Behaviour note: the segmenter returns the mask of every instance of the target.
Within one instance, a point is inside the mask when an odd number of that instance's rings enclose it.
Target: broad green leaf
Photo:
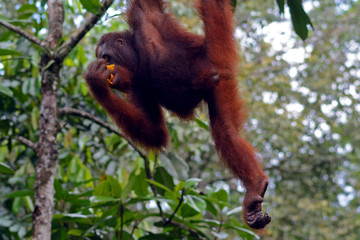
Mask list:
[[[33,212],[34,210],[34,204],[32,199],[33,198],[29,196],[25,196],[24,198],[23,196],[23,200],[26,208],[28,212]]]
[[[259,240],[260,238],[257,234],[250,230],[244,227],[236,226],[241,224],[233,218],[231,218],[231,221],[224,224],[223,227],[226,229],[232,229],[237,231],[239,235],[245,239],[255,239]]]
[[[193,187],[194,185],[202,181],[202,179],[196,178],[191,178],[187,180],[186,180],[184,184],[184,187],[187,188]]]
[[[181,158],[173,153],[166,154],[168,155],[162,154],[160,155],[160,159],[164,167],[168,173],[176,179],[184,180],[188,178],[189,167],[187,163]]]
[[[136,179],[136,173],[137,169],[133,171],[128,178],[128,180],[121,194],[121,198],[124,200],[126,200],[130,194],[130,192],[136,188],[137,187],[135,183],[138,183]],[[145,180],[144,179],[144,184],[148,185]]]
[[[241,213],[243,208],[242,207],[241,205],[240,207],[234,208],[226,213],[228,214],[226,215],[230,216],[236,214]]]
[[[141,169],[140,174],[136,175],[135,182],[136,183],[133,188],[134,188],[136,195],[140,197],[140,196],[144,196],[148,195],[149,191],[148,190],[148,185],[146,181],[146,174],[144,169]]]
[[[296,32],[299,37],[303,40],[305,40],[308,36],[308,30],[307,25],[309,24],[313,29],[313,26],[310,19],[304,10],[302,5],[302,1],[300,0],[288,0],[287,2],[290,9],[291,17],[295,32]]]
[[[188,217],[192,217],[200,213],[197,209],[195,209],[191,206],[189,204],[185,203],[184,205],[183,203],[180,209],[180,211],[181,217],[185,218]]]
[[[166,172],[170,174],[173,177],[177,179],[179,178],[177,172],[177,171],[172,162],[165,154],[161,154],[159,158],[162,164],[166,170]]]
[[[66,196],[66,192],[64,191],[60,182],[58,179],[55,179],[54,184],[55,193],[54,197],[58,200],[62,200]]]
[[[111,187],[111,196],[116,198],[120,198],[121,196],[121,191],[122,189],[120,184],[117,179],[116,179],[112,176],[107,176],[107,180],[109,183]]]
[[[85,9],[90,12],[94,14],[97,14],[100,6],[100,4],[99,0],[80,0],[80,2]]]
[[[10,56],[8,55],[13,56],[23,55],[22,54],[22,53],[17,51],[5,49],[0,49],[0,56]]]
[[[18,197],[33,196],[34,192],[35,191],[29,190],[19,190],[21,191],[16,191],[5,195],[4,198],[11,198]]]
[[[21,211],[23,206],[23,202],[21,197],[15,197],[12,203],[12,208],[11,208],[13,213],[16,214],[17,214]]]
[[[213,202],[212,199],[215,199],[216,201],[216,202],[220,208],[221,209],[222,209],[226,206],[228,206],[227,201],[228,203],[228,194],[224,189],[220,189],[220,190],[216,192],[211,194],[211,198],[208,199]]]
[[[224,189],[220,189],[220,190],[212,194],[211,197],[215,198],[221,201],[226,202],[228,201],[228,194]]]
[[[14,174],[14,170],[11,170],[13,169],[9,166],[5,164],[0,162],[0,173],[5,174]]]
[[[0,92],[10,97],[13,97],[13,93],[12,90],[6,87],[0,85]]]
[[[121,196],[121,186],[118,181],[113,177],[108,175],[106,180],[99,183],[98,186],[94,189],[93,194],[95,196],[105,196],[109,197],[120,198]]]
[[[18,10],[17,9],[18,13],[33,12],[38,12],[38,10],[36,6],[32,4],[26,4],[22,5]]]
[[[207,205],[206,210],[211,213],[216,217],[217,217],[219,212],[218,213],[218,209],[215,208],[217,207],[215,207],[213,202],[206,198],[203,198],[205,201]]]
[[[172,193],[172,190],[167,187],[164,185],[158,182],[151,180],[147,179],[146,181],[156,186],[157,187],[157,191],[158,193],[161,192],[161,195],[164,195],[165,191],[171,193]]]
[[[85,52],[82,46],[79,46],[78,52],[77,53],[77,57],[79,61],[79,62],[81,65],[85,65],[87,61],[87,59],[85,53]]]
[[[68,234],[72,236],[76,236],[79,237],[83,235],[84,231],[79,229],[70,229],[72,230],[68,231]]]
[[[161,185],[165,186],[171,192],[174,188],[175,187],[173,179],[171,175],[162,167],[158,167],[157,169],[156,167],[156,171],[154,175],[154,180]],[[161,189],[157,189],[159,194],[163,195],[165,193],[164,188],[160,188]],[[157,186],[159,187],[159,185],[155,185]]]
[[[205,211],[206,207],[206,202],[202,199],[198,197],[189,195],[191,196],[184,196],[184,203],[182,207],[181,208],[181,216],[184,217],[191,217],[201,213]]]

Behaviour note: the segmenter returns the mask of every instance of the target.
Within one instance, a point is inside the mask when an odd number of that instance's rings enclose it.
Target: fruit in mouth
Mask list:
[[[109,79],[107,79],[107,80],[110,85],[113,84],[114,75],[112,74],[111,74]],[[114,69],[114,64],[110,65],[107,65],[106,67],[109,71],[113,71]]]

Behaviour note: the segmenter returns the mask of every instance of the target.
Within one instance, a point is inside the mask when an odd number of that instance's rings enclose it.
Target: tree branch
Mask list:
[[[147,157],[145,153],[138,147],[127,137],[115,127],[112,125],[106,123],[99,118],[95,117],[95,116],[84,111],[72,108],[62,108],[58,110],[59,116],[68,115],[78,116],[84,118],[85,118],[103,127],[109,131],[114,133],[118,135],[127,141],[131,147],[133,147],[136,152],[144,159],[148,158]]]
[[[46,43],[38,38],[23,30],[22,29],[11,24],[6,21],[2,20],[0,20],[0,25],[1,25],[10,30],[25,38],[31,42],[45,49],[46,47]]]
[[[89,120],[103,127],[109,131],[114,133],[118,135],[127,141],[143,159],[144,161],[146,176],[149,180],[153,180],[149,164],[149,160],[145,153],[142,152],[137,146],[133,144],[131,140],[128,138],[115,127],[102,121],[102,120],[84,111],[72,108],[61,108],[58,110],[59,116],[70,115],[77,116],[88,119]],[[158,208],[164,224],[167,223],[166,218],[159,201],[156,201]],[[157,196],[157,192],[155,187],[153,184],[149,183],[149,184],[154,195],[155,196]],[[171,222],[170,220],[169,223]]]
[[[32,141],[21,136],[15,136],[15,140],[16,139],[20,142],[26,146],[30,148],[36,152],[37,150],[37,144],[33,143]]]
[[[178,204],[173,213],[169,218],[165,224],[166,225],[167,225],[172,222],[172,220],[182,204],[184,200],[185,191],[184,187],[181,192],[181,197]]]
[[[144,160],[144,165],[147,179],[152,180],[153,180],[153,176],[150,169],[149,159],[147,158],[143,158]],[[160,215],[162,219],[163,224],[167,223],[165,215],[162,209],[161,204],[159,201],[156,201],[156,203],[160,213]],[[149,183],[151,189],[155,197],[157,197],[157,192],[155,186],[151,183]]]
[[[83,23],[78,29],[78,30],[73,33],[60,47],[58,53],[56,57],[57,58],[61,60],[65,58],[78,43],[85,35],[98,21],[105,13],[109,7],[110,7],[114,0],[103,0],[97,14],[94,14],[90,13],[90,15],[86,17],[85,21]]]

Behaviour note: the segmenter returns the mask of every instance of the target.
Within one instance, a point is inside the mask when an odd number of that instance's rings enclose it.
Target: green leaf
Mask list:
[[[189,188],[202,181],[202,179],[196,178],[191,178],[187,180],[186,180],[184,184],[185,189],[186,188]]]
[[[34,12],[38,12],[38,10],[36,6],[32,4],[26,4],[22,5],[18,10],[17,9],[18,13]]]
[[[229,216],[239,213],[241,213],[243,208],[242,207],[242,206],[234,208],[233,209],[227,212],[228,217]]]
[[[211,213],[216,217],[218,216],[218,211],[215,207],[213,202],[206,198],[204,198],[205,202],[206,202],[207,206],[206,210]]]
[[[244,239],[255,239],[260,240],[260,237],[255,233],[250,230],[243,227],[235,226],[240,224],[238,223],[240,222],[233,222],[235,221],[232,217],[231,222],[226,223],[222,226],[226,229],[233,229],[237,231],[239,235],[240,236]]]
[[[120,198],[121,196],[121,186],[117,179],[116,179],[112,176],[107,176],[107,180],[109,183],[111,187],[111,196],[116,198]]]
[[[97,14],[100,6],[100,4],[99,0],[80,0],[81,5],[88,11],[94,14]]]
[[[22,54],[22,53],[17,51],[5,49],[0,49],[0,56],[10,56],[8,55],[13,56],[23,55]]]
[[[121,186],[119,182],[112,176],[107,176],[107,179],[104,181],[100,182],[96,188],[94,189],[93,194],[95,196],[105,196],[109,197],[120,198],[121,196]]]
[[[34,192],[35,191],[29,190],[19,190],[21,191],[16,191],[5,195],[4,198],[11,198],[18,197],[33,196]]]
[[[290,9],[291,17],[295,32],[296,32],[299,37],[303,40],[305,40],[308,36],[308,30],[307,25],[309,24],[313,29],[313,26],[310,19],[304,10],[302,6],[302,1],[300,0],[288,0],[287,2]]]
[[[12,211],[14,214],[18,214],[21,210],[23,206],[23,203],[22,198],[18,197],[15,197],[13,202],[12,203]]]
[[[226,202],[228,201],[228,194],[224,189],[220,189],[220,190],[216,192],[213,195],[212,193],[212,197],[213,197],[221,201]]]
[[[284,12],[284,10],[285,0],[276,0],[276,1],[278,5],[280,14],[283,14]]]
[[[137,196],[147,196],[149,192],[148,189],[148,185],[146,181],[146,174],[144,169],[141,169],[140,174],[137,175],[135,179],[135,183],[133,188]]]
[[[137,183],[138,183],[136,179],[136,173],[137,169],[135,169],[130,175],[126,184],[123,190],[122,191],[121,195],[121,199],[126,200],[130,194],[131,191],[134,190],[135,190]],[[145,179],[143,184],[147,185]]]
[[[191,217],[202,213],[206,208],[206,202],[202,199],[198,197],[189,195],[191,196],[184,196],[184,203],[181,208],[181,216],[184,217]]]
[[[28,196],[24,196],[26,197],[23,197],[24,204],[28,212],[33,212],[34,210],[34,204],[32,198],[33,197]]]
[[[164,195],[165,192],[173,193],[171,192],[173,191],[164,185],[158,182],[151,180],[147,179],[146,181],[156,186],[157,187],[157,191],[158,193],[161,192],[161,195]]]
[[[107,203],[111,203],[119,201],[120,200],[112,197],[104,196],[93,196],[91,197],[90,198],[90,202],[93,204],[97,204],[102,203],[100,204]]]
[[[81,65],[85,65],[87,61],[87,59],[85,53],[85,52],[82,46],[79,46],[78,52],[77,53],[77,57],[79,61],[79,62]]]
[[[79,237],[83,235],[84,231],[79,229],[72,229],[68,231],[68,235],[73,236],[75,236]]]
[[[198,125],[200,127],[208,131],[211,129],[209,127],[208,124],[201,120],[197,118],[196,117],[195,121]]]
[[[228,194],[224,189],[220,189],[220,190],[212,194],[211,193],[211,198],[213,198],[217,200],[218,202],[219,200],[218,204],[221,210],[222,209],[226,206],[226,204],[228,201]]]
[[[157,183],[158,184],[152,183],[158,187],[161,185],[165,186],[170,192],[174,189],[175,186],[174,183],[172,176],[162,167],[158,167],[157,169],[156,167],[156,171],[154,175],[154,179]],[[162,195],[165,193],[165,189],[163,188],[157,188],[158,193]]]
[[[64,199],[65,195],[66,197],[66,192],[64,191],[60,182],[58,179],[55,179],[54,182],[55,196],[54,194],[55,199],[60,200]]]
[[[189,167],[185,160],[184,160],[178,156],[172,153],[166,154],[168,155],[162,154],[160,155],[160,159],[164,167],[170,175],[177,179],[184,180],[188,178]]]
[[[13,169],[9,166],[5,164],[0,162],[0,173],[7,174],[14,174],[14,170],[11,170]]]
[[[12,93],[11,89],[8,88],[3,86],[0,86],[0,92],[10,97],[13,97],[13,91]]]

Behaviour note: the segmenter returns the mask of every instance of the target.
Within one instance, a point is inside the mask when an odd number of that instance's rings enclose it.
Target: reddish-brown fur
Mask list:
[[[246,116],[237,88],[236,73],[237,57],[236,42],[233,35],[234,29],[233,15],[228,0],[200,0],[197,9],[204,24],[205,36],[190,33],[181,27],[173,15],[165,13],[165,6],[163,0],[130,0],[127,15],[127,20],[131,31],[105,34],[101,39],[96,50],[97,60],[90,64],[86,74],[86,79],[92,93],[96,99],[107,111],[116,122],[131,139],[145,147],[153,149],[159,149],[167,145],[169,135],[164,119],[162,106],[184,119],[192,117],[194,110],[203,99],[208,103],[212,133],[218,151],[228,167],[244,184],[247,190],[244,201],[244,219],[251,228],[262,228],[270,222],[270,216],[261,212],[261,205],[268,181],[257,160],[254,147],[238,134],[243,127]],[[121,98],[110,89],[113,88],[126,93],[126,100]],[[111,72],[105,68],[107,64],[115,64],[115,69]],[[114,75],[113,84],[109,86],[107,82],[110,74]]]

